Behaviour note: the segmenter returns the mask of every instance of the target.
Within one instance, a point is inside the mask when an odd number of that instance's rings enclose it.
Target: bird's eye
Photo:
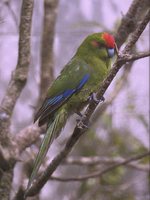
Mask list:
[[[114,48],[108,48],[107,53],[108,51],[108,56],[111,58],[114,56],[115,52]]]
[[[92,46],[97,48],[101,45],[100,44],[98,41],[94,40],[91,41]]]

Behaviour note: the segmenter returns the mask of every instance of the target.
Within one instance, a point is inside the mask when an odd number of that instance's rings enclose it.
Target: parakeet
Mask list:
[[[41,107],[37,113],[36,113],[34,121],[38,121],[39,127],[46,123],[47,125],[47,130],[42,143],[38,154],[35,160],[33,171],[28,184],[28,189],[31,185],[31,184],[36,177],[40,166],[50,146],[54,139],[58,137],[62,129],[65,125],[68,118],[74,113],[78,113],[88,102],[91,95],[98,90],[100,84],[104,79],[110,70],[111,60],[115,53],[115,41],[113,36],[105,32],[100,33],[95,33],[88,36],[82,43],[77,50],[75,54],[69,62],[65,66],[58,77],[52,84],[48,90],[47,95]]]

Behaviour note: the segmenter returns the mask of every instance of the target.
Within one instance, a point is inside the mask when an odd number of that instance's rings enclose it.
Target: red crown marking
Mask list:
[[[104,40],[107,46],[107,47],[114,48],[115,46],[115,41],[113,36],[107,33],[103,33],[102,37]]]

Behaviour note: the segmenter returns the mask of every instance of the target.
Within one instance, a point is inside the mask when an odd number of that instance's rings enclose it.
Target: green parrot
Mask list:
[[[65,125],[68,118],[74,113],[79,113],[89,101],[91,95],[95,93],[98,89],[101,83],[109,72],[111,64],[111,59],[115,53],[115,41],[113,36],[105,32],[100,33],[95,33],[87,37],[82,43],[77,50],[75,54],[71,60],[65,66],[58,77],[52,84],[48,90],[47,95],[41,107],[37,113],[36,113],[34,121],[38,121],[39,127],[46,123],[47,127],[46,133],[35,161],[32,173],[27,188],[29,188],[36,177],[39,169],[44,158],[53,140],[59,136],[62,129]]]

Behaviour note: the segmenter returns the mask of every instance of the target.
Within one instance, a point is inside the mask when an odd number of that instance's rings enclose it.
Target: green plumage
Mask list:
[[[111,56],[110,51],[114,49],[114,40],[112,36],[107,33],[96,33],[91,35],[86,38],[78,49],[74,56],[61,72],[57,79],[53,82],[51,86],[48,90],[47,96],[42,106],[37,113],[35,117],[35,121],[39,118],[39,125],[42,125],[46,123],[48,127],[39,152],[35,161],[34,168],[29,181],[28,188],[37,175],[38,170],[48,150],[50,145],[54,139],[58,137],[63,127],[64,127],[69,116],[78,111],[82,109],[87,103],[90,95],[98,90],[100,84],[104,79],[108,73],[110,69],[110,63],[112,55]]]

